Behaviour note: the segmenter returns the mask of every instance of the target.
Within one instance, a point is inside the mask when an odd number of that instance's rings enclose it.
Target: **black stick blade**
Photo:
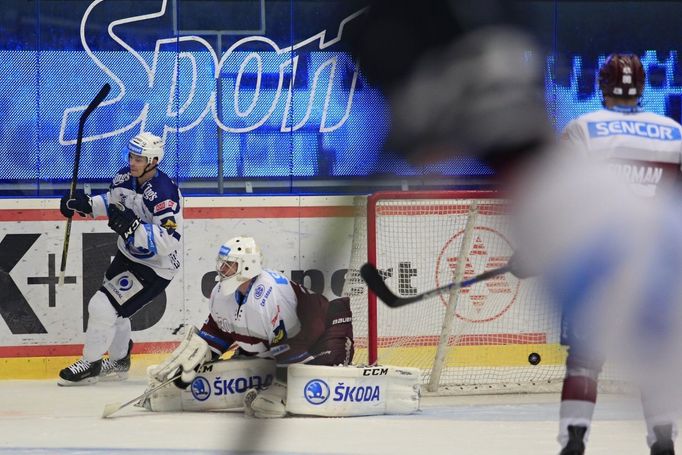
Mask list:
[[[360,275],[367,284],[369,289],[371,289],[383,302],[392,307],[401,305],[395,305],[399,298],[399,297],[392,293],[386,285],[383,279],[376,268],[371,263],[366,263],[360,267]]]

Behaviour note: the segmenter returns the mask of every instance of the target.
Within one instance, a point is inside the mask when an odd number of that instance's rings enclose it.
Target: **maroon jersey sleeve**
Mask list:
[[[310,350],[324,334],[327,327],[327,315],[329,307],[329,302],[324,296],[317,294],[311,292],[297,284],[292,282],[291,285],[295,292],[297,299],[297,306],[296,310],[297,316],[301,324],[301,330],[296,336],[283,339],[279,344],[284,345],[288,345],[288,349],[280,353],[274,355],[278,363],[296,363],[306,361],[310,356],[315,354]]]
[[[210,314],[202,327],[199,334],[209,345],[213,353],[219,356],[226,352],[234,342],[233,337],[228,333],[221,330]]]

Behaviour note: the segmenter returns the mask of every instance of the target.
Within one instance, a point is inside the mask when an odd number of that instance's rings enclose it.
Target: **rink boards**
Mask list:
[[[264,252],[264,266],[278,271],[331,298],[340,297],[349,262],[354,225],[352,196],[249,196],[245,197],[185,197],[184,202],[184,266],[163,294],[133,317],[134,363],[132,374],[142,373],[146,365],[157,362],[177,344],[183,325],[192,324],[201,326],[208,312],[208,296],[215,282],[215,260],[217,249],[225,240],[238,235],[254,236]],[[61,287],[57,285],[63,243],[65,220],[58,211],[59,200],[49,199],[0,199],[0,260],[6,273],[0,292],[2,304],[0,331],[0,379],[34,379],[54,377],[59,369],[80,356],[87,317],[87,302],[101,284],[102,277],[115,251],[116,235],[108,228],[106,218],[87,220],[75,217],[72,226],[65,284]],[[458,367],[513,366],[526,361],[528,349],[543,353],[543,364],[562,363],[563,351],[554,344],[541,342],[534,345],[522,344],[460,346],[448,357],[447,364]],[[366,334],[356,332],[359,358],[365,358]],[[432,345],[405,347],[405,356],[435,349]]]

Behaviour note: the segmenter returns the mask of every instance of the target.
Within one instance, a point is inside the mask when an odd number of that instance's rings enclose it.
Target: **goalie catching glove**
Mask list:
[[[161,382],[171,379],[179,374],[182,382],[190,384],[196,375],[196,369],[206,362],[211,360],[212,355],[208,344],[199,336],[196,328],[192,326],[188,330],[185,337],[178,347],[174,350],[166,360],[149,372],[155,379]]]

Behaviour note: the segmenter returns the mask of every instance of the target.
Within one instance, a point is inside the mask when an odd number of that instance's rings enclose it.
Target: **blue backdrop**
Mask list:
[[[342,184],[344,179],[385,174],[401,176],[439,175],[473,177],[490,175],[489,170],[473,161],[458,161],[416,170],[400,160],[380,155],[381,144],[388,128],[387,109],[378,91],[367,84],[346,50],[343,31],[357,22],[358,12],[343,2],[321,2],[248,0],[239,2],[175,0],[81,0],[58,2],[8,2],[0,19],[0,34],[9,38],[0,45],[0,180],[6,189],[17,183],[34,184],[24,194],[37,193],[42,182],[67,182],[71,176],[79,114],[105,82],[113,86],[105,103],[94,112],[86,127],[79,177],[85,181],[106,182],[124,162],[126,141],[142,129],[165,137],[167,145],[163,169],[183,186],[189,182],[218,180],[222,164],[222,179],[328,179]],[[550,51],[546,59],[547,108],[559,130],[572,118],[601,106],[595,83],[595,71],[611,49],[584,51],[579,44],[557,43],[561,28],[555,22],[560,13],[545,6],[534,9],[537,24],[555,23],[546,34]],[[641,51],[648,76],[644,100],[647,109],[679,119],[682,90],[677,51],[660,47]],[[568,21],[572,20],[570,11],[564,11]]]

